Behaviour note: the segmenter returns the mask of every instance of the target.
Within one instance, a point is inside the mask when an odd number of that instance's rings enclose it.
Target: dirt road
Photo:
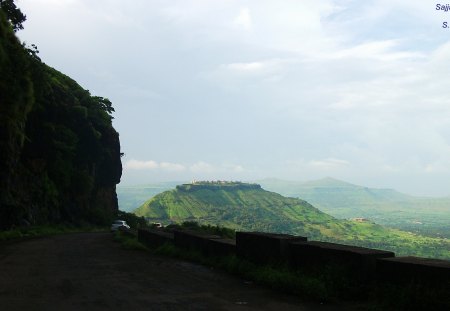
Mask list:
[[[336,306],[304,303],[294,297],[273,292],[218,271],[183,261],[153,255],[149,253],[122,249],[119,244],[114,242],[111,233],[82,233],[56,236],[0,245],[0,310],[179,310],[273,310],[277,311],[292,310],[337,310]]]

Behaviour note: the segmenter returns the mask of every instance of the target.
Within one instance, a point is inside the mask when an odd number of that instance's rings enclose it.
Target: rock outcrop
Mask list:
[[[108,99],[93,96],[70,78],[41,62],[36,51],[23,46],[16,37],[11,25],[0,9],[0,206],[0,229],[7,229],[23,224],[50,224],[59,223],[82,224],[107,224],[118,212],[117,196],[115,188],[120,179],[122,170],[119,135],[112,126],[112,115],[113,109]]]

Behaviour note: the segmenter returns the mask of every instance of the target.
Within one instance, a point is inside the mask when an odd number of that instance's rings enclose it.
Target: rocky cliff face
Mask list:
[[[90,223],[101,224],[108,223],[117,213],[118,207],[115,186],[119,183],[122,171],[119,136],[112,126],[112,115],[113,109],[110,101],[104,98],[92,96],[72,79],[42,63],[35,53],[22,46],[15,36],[10,24],[0,10],[0,204],[0,229],[5,229],[25,223],[35,224],[58,223],[72,223],[77,224]]]

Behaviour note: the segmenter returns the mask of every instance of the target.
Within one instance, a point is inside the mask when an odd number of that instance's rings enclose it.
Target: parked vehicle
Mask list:
[[[119,220],[115,220],[112,224],[111,228],[111,232],[113,232],[119,230],[129,230],[130,228],[130,226],[125,222],[127,221]]]

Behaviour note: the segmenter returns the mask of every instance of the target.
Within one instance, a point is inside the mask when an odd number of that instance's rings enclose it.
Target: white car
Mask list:
[[[127,221],[119,220],[115,220],[112,225],[111,228],[111,232],[119,230],[126,230],[130,229],[130,226],[125,222]]]

